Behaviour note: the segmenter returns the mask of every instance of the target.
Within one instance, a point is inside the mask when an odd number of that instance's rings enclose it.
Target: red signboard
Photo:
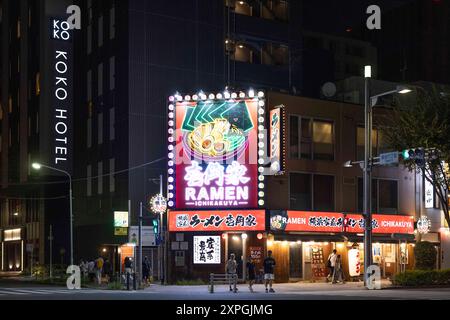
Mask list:
[[[178,101],[173,104],[175,110],[169,114],[175,117],[175,121],[169,121],[176,127],[173,135],[174,153],[170,152],[169,163],[174,163],[175,169],[169,169],[173,176],[169,180],[169,206],[177,209],[258,208],[258,126],[263,124],[263,117],[258,117],[263,101],[258,98],[241,99],[237,98],[228,100],[220,99],[189,101]]]
[[[346,232],[353,233],[364,233],[364,219],[362,215],[358,214],[347,214],[337,213],[315,212],[293,211],[285,211],[283,212],[275,212],[271,214],[270,221],[271,229],[278,231],[316,232],[328,232],[332,233],[343,232],[344,226],[344,219],[346,219]],[[382,215],[374,214],[372,221],[372,232],[380,234],[390,234],[394,233],[403,234],[414,234],[414,217],[410,216],[390,215]]]
[[[169,232],[186,232],[219,231],[265,231],[265,210],[237,210],[197,211],[169,211]]]

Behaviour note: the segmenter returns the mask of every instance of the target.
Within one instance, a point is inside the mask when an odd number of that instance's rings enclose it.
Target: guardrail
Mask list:
[[[237,282],[238,278],[237,274],[217,274],[211,273],[210,276],[209,292],[214,294],[214,285],[219,284],[227,284],[231,286],[232,284],[233,288],[233,292],[237,294]]]

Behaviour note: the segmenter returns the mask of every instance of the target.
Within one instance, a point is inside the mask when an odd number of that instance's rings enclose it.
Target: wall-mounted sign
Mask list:
[[[427,180],[429,179],[424,179],[424,188],[425,204],[425,208],[428,209],[434,208],[434,187],[432,183]]]
[[[431,220],[424,216],[420,218],[419,218],[417,222],[417,231],[421,234],[426,234],[430,232],[431,228]]]
[[[115,211],[114,214],[114,227],[119,228],[128,228],[129,224],[129,216],[128,212],[120,211]]]
[[[116,227],[114,229],[114,235],[117,236],[127,236],[128,234],[128,228]]]
[[[52,18],[50,21],[50,52],[51,56],[50,73],[51,77],[49,87],[49,95],[52,103],[51,110],[52,119],[51,126],[52,130],[50,152],[52,165],[61,170],[71,172],[73,143],[72,139],[73,129],[73,54],[72,31],[69,24],[66,20],[68,18]]]
[[[251,247],[249,248],[250,254],[250,256],[252,260],[253,260],[255,264],[258,264],[262,262],[263,252],[263,248],[261,247]]]
[[[256,208],[264,204],[262,199],[263,195],[258,189],[263,189],[264,179],[263,173],[258,174],[258,164],[264,158],[264,96],[249,98],[242,92],[225,98],[225,94],[192,96],[178,97],[169,102],[169,154],[168,201],[169,207],[178,209],[219,208]]]
[[[17,241],[22,239],[21,234],[21,229],[19,228],[15,229],[5,230],[4,233],[4,240],[5,242],[12,241]]]
[[[265,231],[265,210],[218,210],[216,211],[169,211],[169,232],[222,231]]]
[[[284,111],[281,106],[270,111],[269,124],[269,129],[270,149],[269,153],[270,163],[270,173],[274,175],[274,174],[278,174],[284,170],[283,161],[282,157],[283,157],[282,149],[284,146],[282,142],[283,132],[283,127],[285,124],[283,123],[284,115]]]
[[[322,232],[330,232],[334,233],[343,231],[344,213],[311,212],[297,211],[272,211],[270,217],[270,222],[271,230],[278,231]],[[390,215],[384,215],[374,214],[372,221],[372,232],[382,234],[391,234],[395,233],[402,234],[414,234],[414,217],[410,216]],[[347,219],[346,232],[353,233],[360,233],[364,232],[365,219],[360,214],[346,214],[345,217]]]
[[[221,236],[193,236],[193,260],[194,264],[221,264]]]

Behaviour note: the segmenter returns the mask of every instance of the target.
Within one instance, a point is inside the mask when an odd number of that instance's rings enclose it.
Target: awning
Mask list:
[[[300,233],[292,233],[274,234],[274,241],[306,241],[329,242],[342,242],[346,241],[351,242],[363,242],[363,236],[359,236],[355,234],[340,234],[318,233],[310,234],[312,233]],[[408,234],[372,234],[372,242],[393,243],[397,243],[400,241],[405,241],[411,243],[415,243],[415,236]]]

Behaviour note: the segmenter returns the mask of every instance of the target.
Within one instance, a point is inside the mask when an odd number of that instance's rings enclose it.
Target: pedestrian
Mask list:
[[[334,269],[337,256],[337,251],[335,248],[329,256],[328,255],[327,264],[327,268],[329,269],[329,273],[326,278],[327,282],[333,277]]]
[[[231,282],[233,278],[234,279],[237,278],[237,262],[235,258],[235,254],[233,253],[230,254],[230,259],[226,262],[225,271],[226,275],[227,273],[227,278],[229,283],[229,287],[230,291],[234,291],[233,290]],[[236,291],[238,290],[236,286]],[[236,280],[237,283],[237,279]]]
[[[249,288],[250,292],[254,292],[253,289],[253,285],[255,282],[256,277],[255,270],[256,267],[253,259],[251,258],[253,257],[249,257],[249,259],[246,265],[247,269],[248,278],[249,282]]]
[[[344,282],[343,276],[342,261],[341,255],[337,255],[336,257],[335,264],[333,270],[332,284],[334,284],[340,282],[343,284]]]
[[[79,264],[80,270],[80,272],[83,278],[86,278],[87,274],[87,262],[86,262],[82,259],[81,259]]]
[[[150,272],[150,263],[147,256],[145,256],[142,265],[142,270],[143,274],[142,277],[144,281],[144,284],[148,284],[149,280]]]
[[[104,262],[103,258],[101,257],[99,257],[95,262],[95,272],[98,284],[101,285],[102,281],[102,273]]]
[[[88,264],[88,271],[89,281],[92,282],[94,281],[95,275],[95,263],[92,259]]]
[[[125,273],[126,274],[130,274],[131,276],[132,270],[132,261],[130,257],[126,257],[124,261]]]
[[[103,265],[103,272],[105,276],[107,284],[108,283],[111,281],[112,275],[112,267],[110,262],[108,258],[106,258]]]
[[[264,272],[265,288],[266,293],[269,292],[273,293],[275,292],[273,288],[274,274],[274,268],[276,264],[275,260],[272,256],[272,252],[273,251],[269,250],[268,255],[264,260],[263,264],[264,268]],[[270,289],[269,291],[268,286],[268,284]]]

